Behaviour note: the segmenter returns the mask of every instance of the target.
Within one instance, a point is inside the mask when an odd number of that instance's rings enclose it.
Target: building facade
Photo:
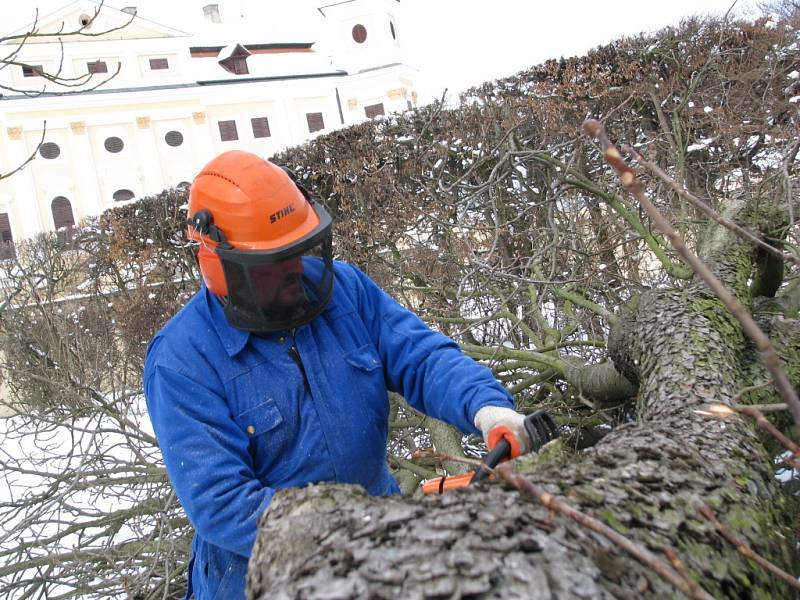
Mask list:
[[[0,72],[0,174],[6,174],[24,164],[24,168],[0,181],[0,239],[7,253],[14,241],[30,237],[40,232],[68,227],[111,206],[187,182],[212,156],[229,149],[249,150],[266,157],[324,133],[386,113],[406,110],[415,107],[417,71],[404,63],[397,18],[400,0],[357,0],[305,3],[303,8],[276,14],[266,11],[277,3],[232,1],[213,4],[186,2],[174,3],[159,2],[118,8],[88,0],[78,0],[11,35],[35,29],[39,35],[28,37],[11,64]],[[1,44],[4,57],[21,40],[12,37]],[[49,80],[56,72],[61,82]]]

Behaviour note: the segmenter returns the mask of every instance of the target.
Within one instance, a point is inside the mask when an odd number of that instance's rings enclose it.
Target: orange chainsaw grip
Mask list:
[[[487,435],[487,446],[490,451],[504,438],[510,446],[509,458],[516,458],[520,456],[522,447],[520,441],[510,428],[504,425],[500,425],[491,429]]]
[[[452,476],[440,477],[425,482],[422,486],[422,490],[424,494],[441,494],[449,490],[465,487],[470,483],[475,474],[473,471]]]

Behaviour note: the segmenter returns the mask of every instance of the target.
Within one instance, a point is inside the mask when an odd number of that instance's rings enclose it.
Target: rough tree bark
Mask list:
[[[698,415],[694,411],[711,401],[729,404],[740,390],[750,384],[752,353],[737,323],[703,284],[694,280],[681,289],[652,290],[631,303],[614,328],[609,344],[616,368],[638,386],[639,422],[618,427],[593,448],[530,465],[520,460],[516,470],[575,508],[587,512],[658,555],[674,548],[689,576],[715,597],[746,598],[789,598],[796,591],[740,555],[697,510],[707,504],[726,527],[758,553],[790,572],[797,572],[790,500],[775,483],[773,463],[752,423],[737,416],[723,422]],[[601,536],[564,517],[552,514],[536,501],[505,484],[491,483],[438,497],[370,498],[354,487],[326,485],[280,491],[263,517],[250,565],[247,590],[250,600],[273,598],[601,598],[682,597],[681,591]],[[715,230],[704,245],[703,257],[744,303],[751,304],[749,281],[754,269],[754,250],[725,231]]]

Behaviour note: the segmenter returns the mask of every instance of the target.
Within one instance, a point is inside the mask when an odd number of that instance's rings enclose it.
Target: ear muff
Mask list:
[[[203,279],[208,289],[217,296],[228,296],[227,286],[220,258],[214,251],[205,244],[201,243],[198,250],[197,256]]]

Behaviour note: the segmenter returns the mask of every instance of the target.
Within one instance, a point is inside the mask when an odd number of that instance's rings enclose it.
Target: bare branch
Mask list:
[[[584,122],[583,129],[588,136],[598,139],[605,159],[616,171],[625,189],[629,191],[645,209],[652,220],[670,241],[676,250],[711,289],[731,313],[741,324],[744,331],[753,341],[760,352],[767,368],[772,376],[773,382],[784,400],[788,404],[796,424],[800,425],[800,400],[780,365],[780,359],[770,341],[744,307],[736,298],[699,258],[687,247],[677,232],[646,196],[634,170],[624,163],[619,152],[609,140],[602,125],[593,119]]]
[[[787,252],[783,252],[779,249],[765,242],[757,235],[749,230],[722,216],[700,199],[689,192],[655,164],[645,159],[632,147],[624,144],[623,150],[670,186],[676,193],[716,222],[732,231],[738,235],[762,248],[777,257],[800,266],[800,257]]]
[[[794,576],[786,572],[762,557],[752,550],[749,546],[734,535],[718,520],[709,506],[701,504],[698,508],[698,512],[711,522],[717,530],[721,536],[734,546],[738,552],[747,558],[754,561],[760,566],[779,578],[796,589],[800,589],[800,581]]]

